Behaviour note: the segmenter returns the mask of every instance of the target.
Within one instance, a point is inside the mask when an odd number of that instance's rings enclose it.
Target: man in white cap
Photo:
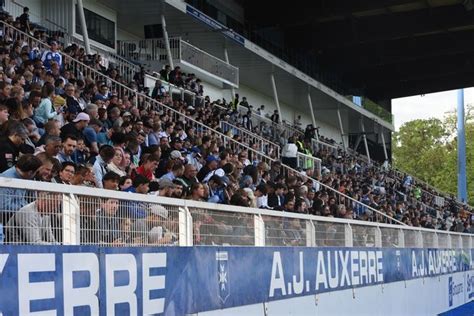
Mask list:
[[[137,219],[134,223],[131,230],[132,234],[136,237],[136,242],[143,242],[144,244],[167,245],[173,244],[178,239],[165,227],[166,221],[169,217],[169,212],[163,206],[156,204],[150,204],[148,210],[147,217],[142,219]]]
[[[76,137],[77,138],[83,138],[82,134],[85,127],[87,127],[90,121],[90,117],[87,113],[81,112],[76,117],[72,122],[65,125],[61,128],[61,132],[60,137],[64,140],[66,136],[71,135]]]

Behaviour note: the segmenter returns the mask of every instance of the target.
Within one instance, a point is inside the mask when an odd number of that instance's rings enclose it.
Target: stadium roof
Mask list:
[[[379,100],[458,88],[474,85],[474,0],[361,0],[357,1],[335,0],[318,0],[278,4],[266,1],[240,0],[245,9],[245,19],[267,33],[282,34],[281,43],[285,47],[290,47],[314,59],[328,71],[337,74],[345,85],[354,89],[353,94],[364,94],[374,99]]]

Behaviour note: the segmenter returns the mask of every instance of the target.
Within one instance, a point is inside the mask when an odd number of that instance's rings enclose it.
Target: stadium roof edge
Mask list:
[[[224,26],[193,7],[182,0],[163,0],[169,5],[185,14],[192,16],[205,25],[212,28],[217,29],[221,28],[221,34],[270,63],[275,67],[296,78],[306,84],[330,97],[338,103],[344,105],[351,110],[391,131],[395,130],[393,123],[388,122],[378,116],[359,106],[352,102],[352,101],[299,70],[275,56],[259,46]]]

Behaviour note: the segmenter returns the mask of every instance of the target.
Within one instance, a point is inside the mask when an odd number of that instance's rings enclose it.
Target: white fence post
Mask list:
[[[179,219],[179,228],[178,226],[179,232],[179,246],[192,246],[193,244],[193,222],[192,217],[187,207],[179,207],[179,215],[178,213]]]
[[[312,247],[316,246],[315,229],[313,222],[311,220],[307,220],[306,223],[306,246],[308,247]]]
[[[348,247],[352,247],[353,245],[353,238],[352,229],[349,223],[344,225],[345,239],[345,246]]]
[[[405,237],[403,229],[400,229],[399,232],[399,239],[398,237],[399,243],[399,248],[404,248],[405,246],[405,240],[404,236]]]
[[[78,202],[73,194],[62,194],[62,230],[63,236],[62,243],[65,245],[80,245],[80,207]]]
[[[421,231],[417,231],[416,238],[416,246],[419,248],[423,248],[424,243],[423,236],[422,232]]]
[[[433,248],[439,248],[439,246],[438,233],[434,233],[433,244]]]
[[[377,226],[375,232],[375,247],[382,247],[382,233],[380,227]]]
[[[265,227],[264,222],[260,214],[255,214],[254,217],[255,245],[256,246],[265,246]]]

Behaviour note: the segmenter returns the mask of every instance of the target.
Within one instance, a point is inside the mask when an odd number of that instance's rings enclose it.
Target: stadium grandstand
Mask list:
[[[389,98],[415,93],[405,86],[386,87],[401,78],[375,80],[375,69],[358,82],[355,73],[364,71],[344,60],[338,69],[329,67],[338,58],[320,57],[328,65],[318,65],[278,53],[263,32],[248,31],[243,16],[269,11],[260,21],[263,26],[273,23],[268,5],[237,1],[222,1],[3,0],[0,23],[0,292],[0,315],[25,315],[54,311],[59,315],[127,315],[150,314],[179,315],[265,315],[352,314],[431,315],[449,311],[458,315],[474,315],[472,300],[474,296],[473,208],[461,200],[391,166],[391,134],[394,130]],[[360,1],[360,8],[349,4],[328,8],[311,22],[344,31],[344,15],[372,19],[375,27],[384,14],[413,16],[429,7],[435,19],[442,19],[443,10],[472,12],[471,1],[412,1],[380,5],[373,1]],[[293,8],[286,13],[295,21],[291,32],[300,32],[311,17]],[[359,37],[366,46],[382,35],[382,31]],[[426,92],[451,85],[420,86]],[[335,37],[320,45],[341,45]],[[355,45],[344,37],[351,55]],[[415,25],[407,23],[405,36]],[[404,298],[393,303],[392,296]],[[342,298],[348,306],[339,306]]]

